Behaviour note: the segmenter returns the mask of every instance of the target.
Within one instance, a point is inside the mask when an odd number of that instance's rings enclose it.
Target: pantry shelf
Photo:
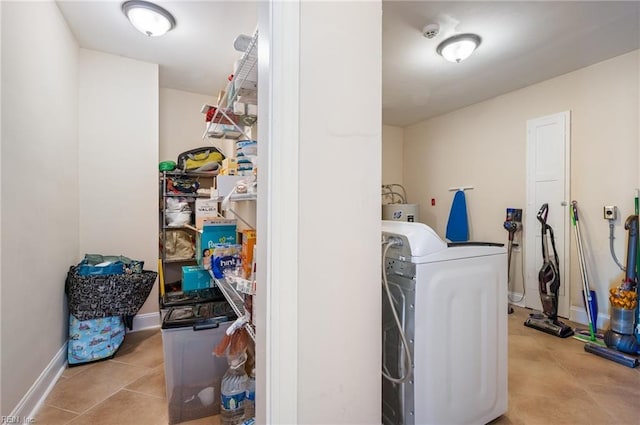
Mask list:
[[[257,58],[258,30],[256,29],[246,49],[234,70],[233,76],[228,83],[223,96],[219,98],[216,106],[212,107],[213,113],[211,120],[207,122],[206,129],[202,137],[225,138],[236,139],[240,137],[251,139],[250,135],[245,131],[245,127],[249,127],[256,122],[257,116],[247,112],[235,113],[234,104],[239,98],[256,100],[257,94]]]
[[[215,278],[212,271],[210,271],[212,278],[225,297],[237,316],[241,317],[245,316],[244,299],[242,295],[224,278]],[[255,343],[255,330],[253,325],[249,323],[245,323],[245,329],[251,338]]]
[[[188,193],[167,193],[163,196],[169,197],[184,198],[208,198],[211,196],[208,194]]]
[[[187,257],[189,258],[170,259],[165,260],[165,263],[169,264],[170,263],[183,263],[194,262],[196,261],[195,257]]]
[[[253,201],[257,200],[257,195],[254,193],[247,193],[243,194],[233,194],[229,197],[230,201]]]

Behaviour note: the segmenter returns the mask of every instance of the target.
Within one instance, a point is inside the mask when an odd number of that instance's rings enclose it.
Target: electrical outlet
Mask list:
[[[617,216],[616,212],[618,207],[614,206],[604,206],[603,209],[603,215],[604,219],[614,221],[612,220],[616,220]]]

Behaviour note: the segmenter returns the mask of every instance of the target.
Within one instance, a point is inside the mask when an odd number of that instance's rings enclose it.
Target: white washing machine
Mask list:
[[[429,227],[422,223],[382,221],[383,242],[392,240],[401,245],[389,247],[383,260],[390,291],[407,340],[412,360],[412,372],[406,383],[394,384],[383,377],[383,390],[382,422],[389,425],[410,424],[485,424],[507,412],[507,253],[502,244],[478,243],[447,244]],[[404,348],[390,309],[390,304],[383,287],[383,365],[392,377],[403,377]]]

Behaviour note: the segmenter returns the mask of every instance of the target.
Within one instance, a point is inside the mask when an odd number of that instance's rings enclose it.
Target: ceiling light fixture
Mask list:
[[[436,51],[448,61],[458,63],[468,58],[481,43],[481,39],[478,35],[467,33],[469,34],[460,34],[447,38],[438,45]]]
[[[176,26],[176,22],[173,16],[165,9],[151,2],[135,0],[131,0],[122,3],[122,10],[134,27],[139,31],[148,36],[161,36],[172,29]]]

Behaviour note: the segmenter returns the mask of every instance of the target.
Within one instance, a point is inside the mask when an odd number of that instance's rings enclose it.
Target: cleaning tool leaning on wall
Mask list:
[[[579,263],[583,287],[582,294],[589,327],[588,332],[588,340],[592,342],[597,342],[597,327],[598,305],[595,291],[590,288],[583,245],[581,236],[577,201],[573,200],[571,206],[570,213],[576,239],[576,244]],[[579,332],[573,337],[584,341],[583,335]],[[601,341],[597,343],[604,345]]]
[[[637,264],[638,234],[638,215],[633,215],[628,217],[625,223],[625,228],[628,232],[627,260],[625,277],[622,283],[616,287],[610,289],[610,326],[604,336],[605,347],[589,342],[583,347],[586,351],[632,368],[636,367],[640,362],[637,356],[640,350],[636,335],[635,320],[638,309],[638,296],[637,292],[638,286]]]
[[[525,321],[524,325],[532,328],[561,338],[565,338],[573,335],[573,331],[570,327],[558,320],[557,314],[558,310],[558,297],[559,289],[561,284],[559,272],[559,260],[555,244],[553,229],[547,222],[549,208],[547,203],[544,203],[537,214],[537,218],[541,225],[541,235],[543,264],[538,275],[540,296],[544,314],[534,313]],[[547,237],[550,241],[553,249],[553,257],[549,256]]]

